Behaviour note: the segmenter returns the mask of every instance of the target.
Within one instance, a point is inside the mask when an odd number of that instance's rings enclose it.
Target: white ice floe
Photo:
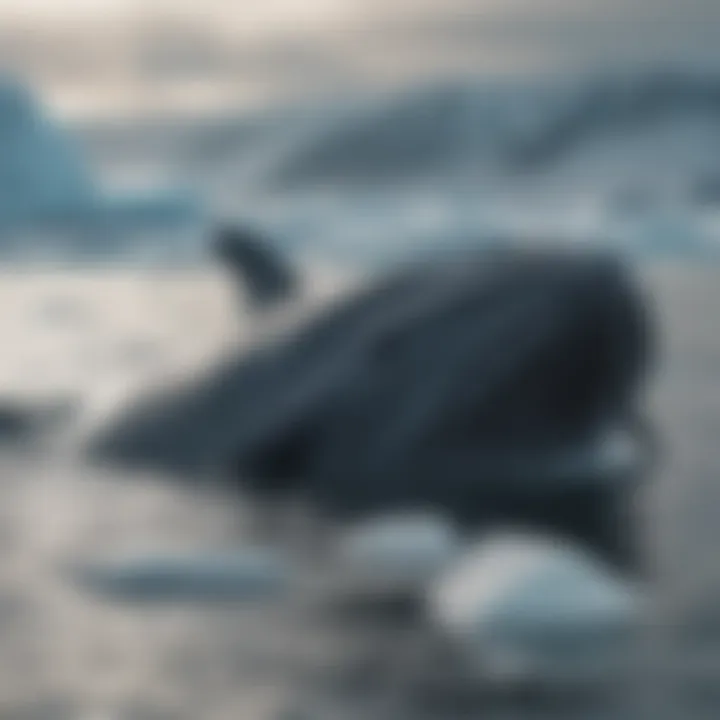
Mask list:
[[[470,662],[490,677],[505,680],[548,679],[564,681],[622,672],[633,655],[639,616],[639,598],[634,589],[582,551],[561,541],[528,534],[505,534],[483,540],[471,548],[438,579],[429,592],[430,620],[443,634],[460,648]]]
[[[225,554],[188,556],[145,555],[138,557],[131,557],[86,567],[72,571],[79,585],[102,597],[134,601],[192,601],[225,600],[239,601],[275,598],[282,594],[291,575],[284,562],[271,552],[248,548]]]
[[[436,515],[415,513],[381,517],[361,524],[345,534],[339,543],[338,558],[352,581],[367,588],[383,589],[421,588],[447,566],[457,554],[460,546],[460,539],[451,523]]]
[[[482,538],[469,547],[461,543],[452,526],[433,516],[411,515],[380,518],[350,531],[338,540],[337,553],[342,578],[335,590],[376,594],[380,597],[399,591],[425,595],[428,629],[458,651],[469,669],[492,682],[590,682],[627,675],[637,648],[641,600],[637,590],[585,552],[558,539],[522,533],[510,533]],[[75,575],[81,586],[100,596],[130,601],[204,601],[208,600],[259,601],[288,598],[305,574],[272,552],[245,547],[226,554],[189,557],[146,556],[90,567]]]

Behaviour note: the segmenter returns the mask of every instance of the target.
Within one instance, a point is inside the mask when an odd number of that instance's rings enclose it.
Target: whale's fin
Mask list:
[[[214,252],[244,289],[249,302],[254,309],[262,309],[280,304],[294,297],[298,290],[300,284],[298,275],[263,236],[255,231],[237,226],[228,226],[218,229],[214,239]]]

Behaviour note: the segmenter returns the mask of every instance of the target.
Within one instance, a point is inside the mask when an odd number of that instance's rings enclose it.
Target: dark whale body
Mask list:
[[[260,348],[248,357],[231,358],[193,386],[143,404],[97,438],[90,451],[106,461],[143,466],[193,478],[208,472],[229,472],[241,489],[266,499],[278,500],[300,494],[332,518],[346,519],[411,508],[438,509],[468,528],[513,524],[541,527],[579,540],[623,567],[636,560],[624,534],[627,499],[642,468],[632,465],[609,471],[594,461],[609,431],[638,429],[637,409],[654,352],[647,308],[630,273],[615,257],[597,253],[549,249],[480,252],[402,267],[322,313],[281,344]]]

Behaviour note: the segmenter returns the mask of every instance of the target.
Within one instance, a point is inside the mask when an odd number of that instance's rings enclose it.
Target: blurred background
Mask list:
[[[147,720],[275,717],[307,682],[302,672],[311,664],[337,667],[351,640],[286,612],[267,617],[231,608],[133,608],[99,603],[60,582],[57,571],[71,561],[128,552],[228,549],[241,537],[242,513],[221,489],[181,487],[149,472],[134,478],[86,463],[82,443],[137,398],[205,370],[219,358],[262,342],[271,322],[238,305],[236,289],[209,255],[207,234],[216,222],[236,221],[257,228],[309,278],[282,328],[383,269],[450,249],[495,247],[506,239],[612,248],[633,264],[657,314],[663,352],[650,404],[667,446],[658,480],[650,555],[659,562],[676,620],[713,619],[718,577],[712,558],[717,532],[720,408],[719,284],[720,230],[720,4],[708,0],[174,0],[0,0],[0,431],[2,442],[0,486],[0,717]],[[687,697],[678,717],[716,717],[695,714]]]
[[[712,252],[718,177],[713,157],[719,96],[714,32],[719,12],[711,2],[559,3],[363,3],[280,2],[237,8],[224,4],[118,2],[2,4],[2,65],[10,82],[20,83],[55,123],[62,121],[80,148],[54,169],[62,213],[84,192],[109,193],[111,188],[180,187],[160,198],[98,201],[103,205],[131,205],[124,209],[96,209],[94,221],[123,226],[160,229],[201,213],[236,215],[262,223],[293,251],[368,259],[402,255],[411,247],[502,233],[565,233],[597,237],[651,254]],[[153,255],[144,243],[125,237],[109,242],[86,240],[84,252]],[[162,255],[188,256],[194,243],[174,237]],[[91,224],[88,208],[77,224]]]

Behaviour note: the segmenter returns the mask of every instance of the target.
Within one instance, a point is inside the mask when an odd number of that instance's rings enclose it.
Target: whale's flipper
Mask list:
[[[219,259],[230,271],[234,278],[242,284],[249,302],[254,309],[264,309],[281,303],[293,297],[298,290],[300,284],[298,276],[266,239],[255,231],[237,226],[228,226],[218,230],[215,235],[214,252]]]

